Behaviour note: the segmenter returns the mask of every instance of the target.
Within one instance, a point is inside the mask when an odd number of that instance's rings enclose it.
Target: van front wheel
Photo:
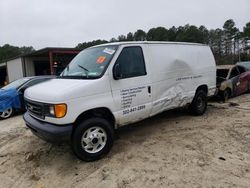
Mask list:
[[[194,115],[203,115],[205,112],[207,108],[207,95],[205,91],[201,90],[198,90],[196,94],[189,108],[191,113]]]
[[[96,118],[91,118],[84,121],[80,124],[76,128],[72,136],[71,146],[74,152],[79,159],[86,161],[91,161],[98,160],[109,152],[113,144],[114,132],[114,131],[111,124],[106,120],[102,118]]]

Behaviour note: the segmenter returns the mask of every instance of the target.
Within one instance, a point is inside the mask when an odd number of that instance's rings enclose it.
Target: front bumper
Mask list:
[[[23,117],[24,120],[27,126],[35,135],[44,140],[51,142],[57,142],[66,141],[70,141],[73,127],[72,125],[56,125],[45,122],[40,121],[30,116],[28,112],[26,112]]]

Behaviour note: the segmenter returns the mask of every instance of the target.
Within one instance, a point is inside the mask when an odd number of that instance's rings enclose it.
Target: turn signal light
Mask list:
[[[55,117],[58,118],[62,118],[66,115],[67,111],[67,105],[65,104],[56,104],[55,106],[54,104]]]

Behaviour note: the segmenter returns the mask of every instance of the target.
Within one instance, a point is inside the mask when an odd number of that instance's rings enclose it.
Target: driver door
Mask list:
[[[124,47],[118,57],[113,68],[113,75],[116,75],[115,70],[116,67],[119,67],[119,76],[111,79],[111,86],[113,98],[117,111],[119,119],[118,125],[121,125],[130,123],[135,122],[141,119],[148,117],[151,111],[152,106],[151,89],[151,85],[149,76],[146,70],[146,65],[143,52],[143,48],[140,46],[131,46],[129,47]]]

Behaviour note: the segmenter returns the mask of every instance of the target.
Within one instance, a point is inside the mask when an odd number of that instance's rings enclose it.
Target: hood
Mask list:
[[[106,91],[110,88],[108,84],[109,82],[107,77],[103,76],[102,78],[98,79],[91,80],[91,79],[87,80],[83,79],[62,79],[60,78],[56,79],[52,79],[48,81],[38,84],[27,89],[25,91],[24,97],[31,100],[36,101],[47,103],[61,103],[78,98],[105,92]],[[107,79],[106,81],[104,80]]]

